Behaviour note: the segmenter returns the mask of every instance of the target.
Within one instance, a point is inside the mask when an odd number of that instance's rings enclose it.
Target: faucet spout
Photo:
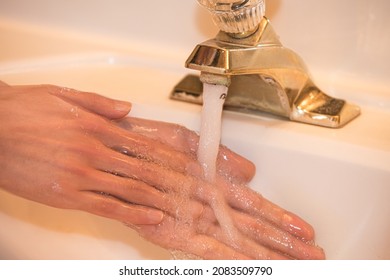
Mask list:
[[[265,112],[288,118],[294,121],[335,128],[343,126],[360,114],[360,108],[342,100],[331,97],[320,90],[313,82],[303,61],[296,53],[282,45],[267,18],[263,16],[255,31],[245,36],[241,33],[229,33],[221,30],[216,37],[196,46],[194,50],[185,63],[185,67],[200,71],[200,80],[195,77],[188,78],[180,84],[173,92],[171,98],[184,100],[189,96],[191,102],[201,103],[201,91],[197,98],[193,97],[197,95],[195,88],[202,88],[201,82],[230,85],[225,103],[227,109],[249,112]],[[185,83],[185,90],[182,89]]]

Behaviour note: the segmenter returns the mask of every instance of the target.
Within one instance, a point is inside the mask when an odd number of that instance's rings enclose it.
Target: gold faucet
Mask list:
[[[312,81],[304,63],[298,55],[281,44],[268,19],[258,12],[264,9],[264,0],[244,0],[240,1],[218,0],[199,0],[200,4],[218,2],[213,8],[218,8],[230,16],[229,20],[221,20],[221,11],[217,13],[220,31],[215,38],[197,45],[185,64],[188,68],[200,71],[200,76],[190,75],[186,77],[176,86],[171,95],[173,99],[202,104],[202,83],[219,84],[230,86],[225,102],[225,109],[237,110],[250,113],[265,112],[288,118],[294,121],[335,128],[341,127],[356,117],[360,114],[360,108],[342,100],[331,97],[320,90]],[[248,25],[242,15],[248,15],[258,18],[258,25],[253,18],[248,22],[257,24],[253,26]],[[257,10],[251,15],[248,9],[254,10],[256,7],[253,3],[260,5]],[[239,29],[231,29],[235,27]]]

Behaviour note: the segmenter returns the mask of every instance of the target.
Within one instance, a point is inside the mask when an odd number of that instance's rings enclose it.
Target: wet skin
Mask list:
[[[10,86],[0,82],[0,187],[16,195],[53,207],[78,210],[120,221],[138,231],[144,238],[165,248],[183,251],[205,259],[239,259],[268,258],[319,259],[324,258],[323,250],[314,245],[314,232],[311,226],[297,216],[273,204],[247,186],[255,172],[254,164],[222,146],[218,158],[218,176],[216,184],[211,185],[201,179],[202,171],[196,160],[198,137],[195,133],[179,125],[127,117],[132,105],[127,102],[112,100],[96,94],[48,85],[34,86]],[[210,206],[216,189],[220,190],[228,208],[227,213],[233,220],[239,233],[239,240],[233,244],[224,230],[218,223]]]

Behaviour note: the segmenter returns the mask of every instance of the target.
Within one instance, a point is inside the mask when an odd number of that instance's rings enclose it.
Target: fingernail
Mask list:
[[[153,224],[158,224],[162,222],[164,215],[165,214],[161,211],[155,210],[151,210],[153,211],[149,211],[148,216],[147,214],[150,223]]]
[[[129,112],[131,110],[132,104],[130,102],[122,101],[116,101],[114,105],[114,110],[122,112]]]
[[[293,235],[298,236],[306,240],[313,240],[314,238],[314,231],[311,225],[310,225],[302,220],[296,216],[292,214],[285,214],[283,217],[284,225]]]

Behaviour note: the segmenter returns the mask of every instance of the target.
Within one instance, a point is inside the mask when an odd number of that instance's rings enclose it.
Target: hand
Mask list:
[[[203,259],[321,259],[325,258],[323,250],[314,244],[314,232],[311,226],[297,216],[275,205],[247,187],[247,183],[253,176],[255,170],[253,164],[224,147],[220,148],[218,160],[218,178],[215,186],[201,180],[202,176],[200,168],[195,162],[198,143],[198,136],[193,132],[179,125],[132,118],[126,118],[119,121],[118,125],[130,131],[139,133],[173,147],[179,152],[194,160],[193,169],[188,165],[189,160],[179,160],[175,169],[168,170],[162,163],[151,168],[145,168],[147,183],[154,186],[165,193],[166,204],[158,206],[167,212],[160,224],[156,226],[143,225],[139,226],[129,225],[140,233],[145,238],[169,250],[181,251]],[[233,227],[225,228],[219,224],[220,219],[225,219],[227,224],[232,223]],[[222,209],[224,213],[215,213],[215,204],[220,204],[217,208]],[[179,158],[176,154],[172,160]],[[191,169],[191,174],[186,173]]]
[[[113,175],[117,163],[128,158],[115,150],[118,142],[130,145],[143,139],[136,135],[132,138],[109,120],[120,119],[127,115],[131,108],[130,103],[111,100],[95,94],[52,86],[10,86],[0,83],[0,187],[19,196],[54,207],[79,210],[133,224],[153,224],[161,222],[164,212],[148,206],[160,199],[160,194],[149,190],[148,186],[139,187],[136,180]]]

